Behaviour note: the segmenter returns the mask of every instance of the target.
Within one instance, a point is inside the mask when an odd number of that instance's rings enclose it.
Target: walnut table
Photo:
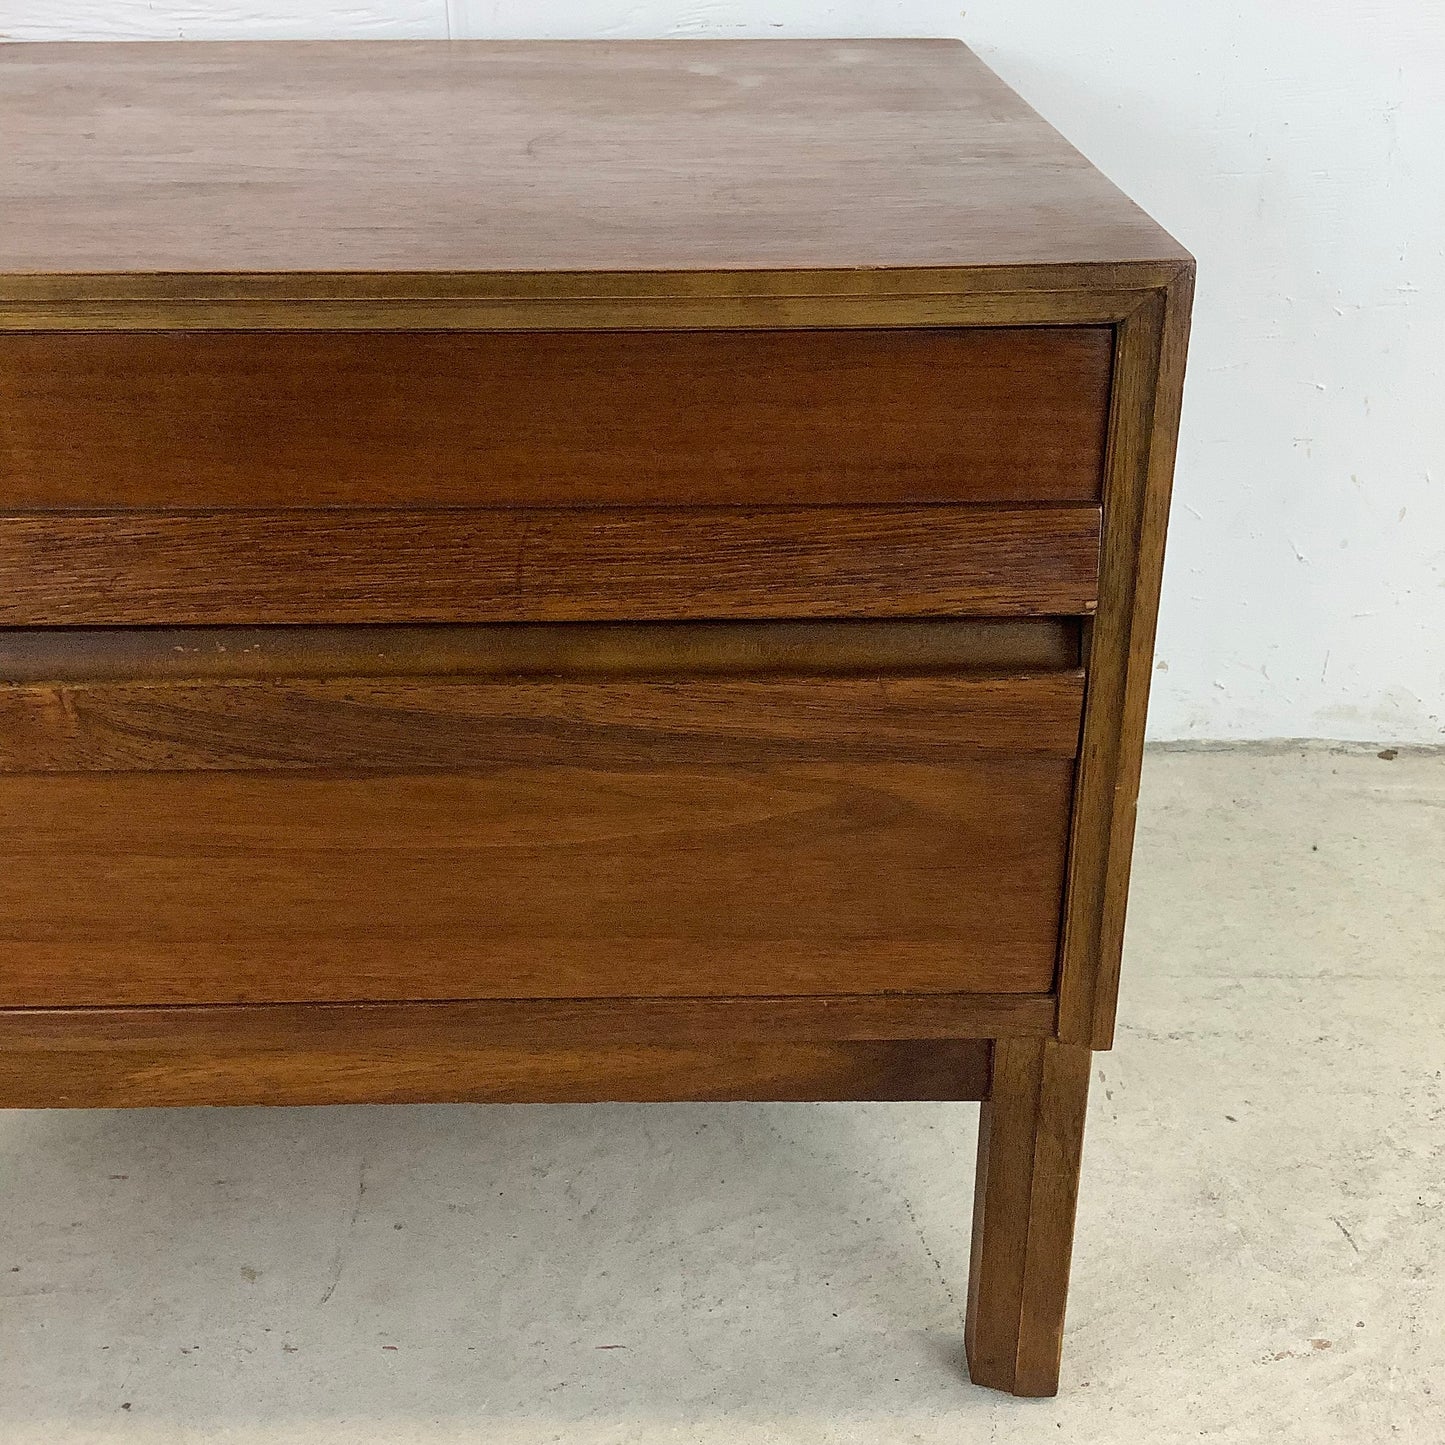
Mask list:
[[[0,46],[0,1107],[456,1100],[982,1099],[967,1351],[975,1380],[1024,1395],[1055,1391],[1091,1050],[1110,1046],[1143,722],[1192,280],[1187,255],[956,42],[752,42]]]

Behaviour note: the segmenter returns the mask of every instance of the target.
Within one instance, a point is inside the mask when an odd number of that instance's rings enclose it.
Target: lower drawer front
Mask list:
[[[944,992],[1047,992],[1053,980],[1082,684],[1076,671],[1016,675],[621,677],[603,683],[555,678],[286,678],[14,683],[3,689],[0,734],[10,741],[0,788],[0,1007],[313,1001]]]

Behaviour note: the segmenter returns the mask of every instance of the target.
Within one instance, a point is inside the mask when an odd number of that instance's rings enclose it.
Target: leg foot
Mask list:
[[[982,1105],[966,1329],[966,1350],[971,1377],[976,1383],[1022,1396],[1052,1396],[1057,1389],[1091,1055],[1087,1048],[1044,1040],[1000,1040],[995,1044],[991,1095]]]

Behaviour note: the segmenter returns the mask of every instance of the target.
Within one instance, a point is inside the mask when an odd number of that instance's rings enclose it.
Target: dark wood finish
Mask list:
[[[976,1382],[1023,1396],[1051,1396],[1057,1392],[1091,1058],[1089,1049],[1045,1040],[1001,1039],[995,1046],[990,1094],[981,1111],[966,1338],[970,1374]]]
[[[987,1089],[990,1046],[981,1040],[896,1040],[622,1043],[595,1039],[561,1045],[514,1035],[505,1042],[478,1039],[468,1030],[466,1013],[446,1006],[410,1005],[402,1008],[314,1006],[296,1009],[176,1009],[0,1012],[0,1107],[133,1107],[187,1105],[461,1102],[574,1102],[678,1100],[979,1099]]]
[[[952,762],[971,753],[1043,753],[1072,761],[1078,747],[1084,673],[1074,671],[1009,677],[784,677],[764,679],[581,680],[519,679],[492,681],[391,679],[0,685],[0,773],[341,768],[497,770],[541,766],[636,770],[686,766],[756,768],[778,763]]]
[[[1088,614],[1095,605],[1100,515],[1093,505],[998,508],[834,508],[441,511],[320,510],[134,514],[14,514],[0,517],[0,622],[7,625],[288,624],[612,620],[855,616]]]
[[[122,273],[110,290],[124,296],[123,273],[651,271],[949,267],[1180,261],[1184,252],[959,43],[944,40],[606,42],[35,45],[1,47],[0,274]]]
[[[828,739],[818,736],[816,761],[591,769],[556,765],[390,777],[289,773],[158,773],[9,776],[0,787],[0,1007],[432,998],[900,992],[1047,992],[1053,982],[1073,761],[1045,754],[920,763],[826,760]]]
[[[12,507],[536,506],[674,504],[1092,501],[1099,497],[1113,339],[1110,327],[733,332],[411,333],[299,332],[43,333],[0,335],[0,471]]]
[[[219,679],[427,678],[552,676],[593,677],[865,674],[876,676],[990,672],[1012,674],[1073,669],[1080,665],[1080,624],[1069,619],[950,619],[865,621],[561,624],[220,628],[154,627],[139,629],[35,628],[0,630],[0,683],[84,683]]]

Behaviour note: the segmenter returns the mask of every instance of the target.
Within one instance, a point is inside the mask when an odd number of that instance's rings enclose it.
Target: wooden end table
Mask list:
[[[1191,259],[960,45],[942,41],[29,45],[0,47],[0,1106],[84,1106],[469,1100],[982,1099],[967,1349],[975,1380],[1023,1395],[1055,1391],[1091,1051],[1110,1046],[1147,686],[1192,284]]]

